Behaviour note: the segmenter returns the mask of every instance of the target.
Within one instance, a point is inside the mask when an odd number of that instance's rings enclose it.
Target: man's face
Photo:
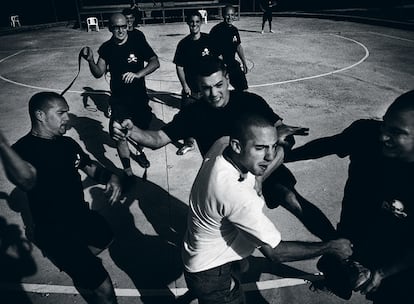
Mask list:
[[[42,127],[50,134],[53,136],[60,136],[66,133],[67,128],[68,130],[69,115],[68,117],[69,108],[68,104],[64,101],[59,99],[55,99],[52,103],[50,108],[43,112],[44,114],[44,118],[42,123]]]
[[[195,35],[199,33],[201,29],[201,19],[198,17],[200,16],[191,16],[187,23],[189,27],[190,33],[190,34]]]
[[[226,24],[231,25],[232,25],[233,22],[235,18],[235,11],[232,7],[231,9],[227,9],[224,14],[224,20]]]
[[[111,20],[110,30],[113,35],[114,39],[119,43],[121,43],[125,42],[128,36],[127,32],[128,24],[127,26],[127,21],[125,17],[121,15],[118,16],[118,17]]]
[[[406,110],[398,111],[399,110],[385,114],[381,132],[380,139],[383,145],[382,150],[384,156],[392,158],[406,162],[410,162],[414,161],[414,110]]]
[[[229,95],[228,82],[229,82],[227,74],[220,70],[208,76],[199,76],[198,80],[199,82],[200,91],[202,94],[204,99],[212,106],[216,108],[222,107],[226,106],[229,100]]]
[[[131,15],[125,15],[125,16],[127,23],[127,29],[128,31],[132,31],[134,28],[135,18],[133,14],[129,14]]]
[[[245,133],[246,142],[240,142],[240,147],[241,149],[239,162],[243,167],[254,175],[259,176],[263,175],[267,168],[273,160],[275,158],[277,142],[278,138],[276,128],[272,126],[262,127],[253,126],[248,129],[247,135]]]

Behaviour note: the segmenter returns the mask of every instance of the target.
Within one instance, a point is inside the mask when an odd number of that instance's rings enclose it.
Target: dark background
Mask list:
[[[104,5],[129,4],[133,1],[121,0],[27,0],[7,0],[2,2],[0,13],[0,26],[4,27],[9,25],[10,15],[16,14],[20,16],[21,24],[26,25],[39,24],[63,21],[77,20],[76,5]],[[318,10],[322,9],[366,7],[387,9],[395,6],[407,4],[414,4],[414,0],[391,0],[387,1],[383,0],[278,0],[277,11],[302,10]],[[259,0],[240,0],[242,12],[260,12]],[[219,1],[219,2],[238,4],[238,0]],[[135,2],[152,2],[152,0],[138,0]],[[188,0],[177,0],[174,2],[185,2]],[[158,3],[163,1],[156,0]]]

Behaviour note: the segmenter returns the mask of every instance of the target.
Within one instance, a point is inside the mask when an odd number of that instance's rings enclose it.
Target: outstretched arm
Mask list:
[[[300,147],[296,148],[292,150],[287,154],[285,158],[285,162],[291,162],[303,160],[320,158],[326,156],[337,153],[337,146],[338,142],[336,136],[332,136],[330,137],[326,137],[313,140]]]
[[[6,174],[9,180],[14,184],[23,190],[27,191],[31,189],[35,186],[37,177],[37,173],[35,168],[29,163],[22,159],[9,145],[7,140],[4,136],[0,130],[0,158],[2,159]]]
[[[274,248],[268,245],[263,245],[260,249],[264,256],[276,263],[280,263],[301,260],[313,258],[325,254],[332,254],[337,256],[341,259],[345,259],[352,255],[351,241],[345,239],[337,239],[325,243],[319,242],[311,242],[289,241],[282,241]]]
[[[157,149],[162,147],[166,145],[172,141],[165,132],[161,130],[153,131],[155,130],[143,130],[133,125],[132,120],[127,119],[120,123],[115,121],[112,126],[113,136],[114,140],[125,140],[129,138],[139,144],[152,149]]]

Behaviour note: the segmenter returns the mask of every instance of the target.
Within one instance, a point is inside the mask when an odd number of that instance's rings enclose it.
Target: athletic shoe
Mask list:
[[[135,154],[132,154],[131,158],[132,158],[143,168],[148,168],[150,167],[150,163],[146,156],[144,152],[142,151],[137,150]]]
[[[183,155],[190,151],[194,150],[195,148],[194,144],[186,143],[186,144],[181,147],[181,148],[177,150],[176,154],[179,155]]]
[[[264,30],[263,31],[262,29],[261,34],[264,34]]]
[[[365,283],[370,279],[371,275],[371,271],[359,263],[359,262],[347,259],[347,265],[349,270],[350,280],[351,285],[354,291],[357,291],[362,288]]]
[[[276,33],[272,30],[270,30],[270,33]]]

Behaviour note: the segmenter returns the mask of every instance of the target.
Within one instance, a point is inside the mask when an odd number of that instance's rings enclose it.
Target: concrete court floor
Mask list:
[[[274,33],[259,34],[261,17],[243,17],[234,24],[239,28],[250,70],[247,76],[251,91],[264,97],[287,124],[306,126],[310,128],[310,136],[297,138],[298,145],[315,138],[339,132],[358,118],[380,118],[388,105],[400,94],[414,88],[414,32],[348,22],[302,18],[274,18]],[[176,156],[176,147],[170,145],[156,151],[146,150],[152,165],[148,172],[148,181],[142,181],[143,170],[133,161],[133,169],[138,177],[136,187],[128,193],[126,203],[110,207],[105,202],[101,187],[85,179],[85,194],[92,207],[101,211],[112,225],[116,236],[114,244],[101,255],[117,289],[119,303],[172,303],[171,295],[181,295],[185,290],[177,244],[182,231],[190,187],[202,160],[197,151],[181,156]],[[90,33],[63,27],[47,29],[4,36],[0,47],[0,128],[12,143],[25,134],[30,126],[27,111],[27,102],[31,95],[41,90],[63,90],[76,74],[78,52],[83,45],[90,45],[96,51],[100,44],[111,36],[107,29]],[[71,280],[44,258],[36,247],[30,249],[25,240],[19,202],[23,199],[21,193],[8,181],[0,167],[0,210],[1,238],[10,240],[10,248],[1,248],[0,303],[85,303],[73,290]],[[357,293],[347,302],[329,294],[312,292],[302,279],[316,272],[315,260],[289,263],[282,267],[271,267],[258,252],[250,261],[251,268],[244,278],[249,303],[369,303]],[[106,98],[105,92],[109,86],[105,79],[93,79],[84,61],[79,78],[66,96],[70,107],[73,127],[67,134],[77,140],[93,157],[112,168],[121,166],[108,134],[107,121],[103,114]],[[141,29],[160,58],[161,67],[147,78],[147,85],[153,98],[151,105],[158,119],[153,126],[170,121],[178,109],[178,95],[180,89],[172,59],[177,42],[188,33],[187,25],[180,23],[163,25],[147,25]],[[347,171],[347,160],[332,156],[318,160],[289,164],[298,181],[297,190],[322,209],[335,225],[338,220],[343,188]],[[284,240],[317,240],[293,217],[281,208],[265,211],[281,231]],[[206,32],[219,21],[210,21],[201,29]]]

